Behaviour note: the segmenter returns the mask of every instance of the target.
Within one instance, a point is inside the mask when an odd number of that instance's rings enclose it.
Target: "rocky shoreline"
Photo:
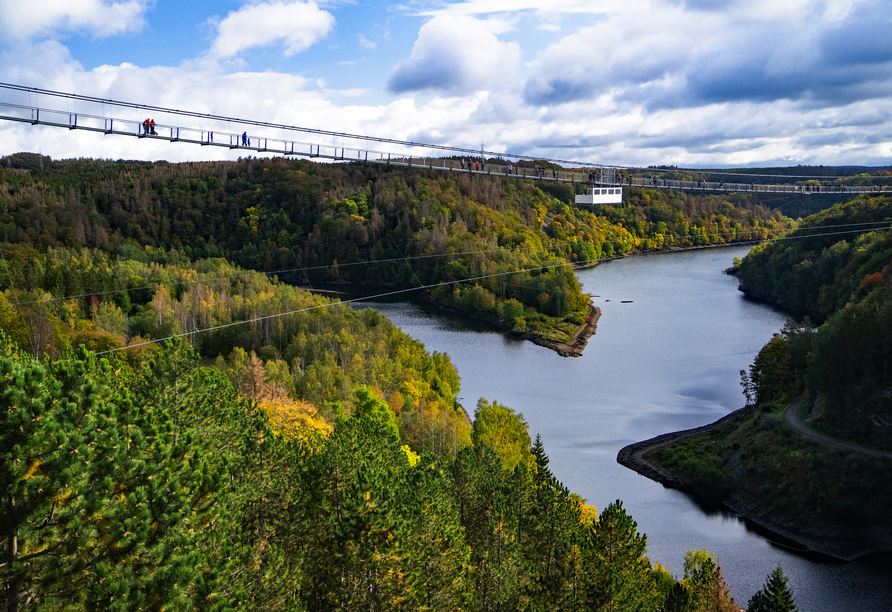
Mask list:
[[[588,341],[596,332],[598,322],[601,316],[601,311],[599,307],[589,304],[589,313],[584,324],[580,326],[574,334],[569,342],[565,343],[558,343],[530,334],[523,334],[524,338],[536,344],[553,350],[563,357],[577,357],[581,356]]]
[[[800,553],[838,561],[852,561],[872,553],[892,551],[892,543],[887,534],[866,533],[861,530],[847,529],[843,526],[833,526],[796,523],[777,517],[757,505],[742,499],[727,487],[712,487],[704,484],[683,479],[656,464],[650,457],[658,450],[691,436],[706,432],[724,423],[734,420],[752,408],[742,408],[708,425],[692,429],[669,433],[629,445],[620,450],[617,456],[617,462],[626,467],[669,488],[673,488],[687,493],[699,502],[709,506],[721,507],[743,518],[757,531],[763,532],[770,540]]]

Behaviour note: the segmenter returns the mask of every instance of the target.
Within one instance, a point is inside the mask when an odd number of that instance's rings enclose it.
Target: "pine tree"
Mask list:
[[[294,492],[297,517],[304,531],[297,535],[304,543],[306,573],[301,594],[310,610],[333,610],[351,606],[366,610],[384,610],[396,608],[408,597],[406,558],[412,554],[402,546],[403,538],[411,540],[410,514],[405,507],[412,496],[407,479],[413,469],[402,449],[396,424],[387,405],[376,398],[367,387],[357,393],[355,414],[349,418],[338,417],[333,432],[316,455],[301,480],[302,490]]]
[[[502,456],[485,441],[477,438],[473,447],[460,450],[452,466],[456,485],[455,491],[466,541],[471,549],[472,570],[469,574],[469,582],[475,608],[482,610],[519,609],[523,608],[521,599],[531,578],[524,563],[521,526],[526,519],[535,520],[530,516],[532,503],[528,472],[525,465],[517,463],[511,471],[506,470]]]
[[[574,548],[578,549],[584,529],[580,522],[580,506],[568,490],[548,469],[549,460],[545,452],[541,439],[538,435],[531,451],[536,461],[536,470],[531,479],[533,489],[531,515],[522,525],[523,531],[524,553],[529,579],[528,593],[530,610],[559,610],[572,593]]]
[[[788,580],[779,564],[767,577],[767,581],[761,590],[757,591],[749,601],[747,611],[752,612],[794,612],[798,611],[792,591],[788,584]]]
[[[690,612],[694,604],[694,599],[690,589],[685,582],[676,582],[673,586],[666,599],[663,608],[664,612]]]
[[[646,535],[637,533],[637,524],[623,508],[621,500],[617,500],[606,508],[592,526],[589,538],[589,573],[588,598],[590,607],[596,610],[607,610],[611,612],[640,609],[657,595],[649,575],[651,569],[649,559],[643,555],[646,551]]]
[[[133,402],[132,380],[121,362],[112,363],[81,350],[44,366],[10,348],[0,354],[0,481],[4,558],[11,561],[0,568],[9,612],[33,602],[114,610],[124,607],[152,606],[162,600],[170,611],[190,607],[189,585],[201,580],[195,568],[200,565],[196,531],[207,507],[211,482],[204,464],[190,452],[188,435],[178,447],[171,440],[172,423],[166,410],[145,410]]]

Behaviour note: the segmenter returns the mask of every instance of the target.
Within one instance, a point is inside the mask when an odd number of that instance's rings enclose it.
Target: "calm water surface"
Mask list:
[[[597,332],[579,359],[562,358],[550,350],[485,329],[473,322],[408,302],[372,304],[431,351],[447,352],[462,378],[461,400],[471,413],[479,397],[496,400],[524,413],[532,435],[541,434],[555,474],[570,488],[601,509],[618,498],[648,536],[649,556],[681,576],[685,551],[696,548],[716,553],[738,602],[744,604],[778,562],[790,577],[801,612],[824,611],[892,610],[892,568],[888,557],[845,564],[821,563],[798,555],[750,530],[742,520],[728,513],[704,511],[683,493],[670,490],[617,464],[615,455],[627,444],[668,432],[707,424],[744,405],[738,372],[749,366],[758,350],[783,326],[787,316],[769,307],[749,301],[737,290],[737,280],[721,273],[736,256],[743,257],[748,248],[726,248],[628,258],[579,272],[578,278],[602,313]]]

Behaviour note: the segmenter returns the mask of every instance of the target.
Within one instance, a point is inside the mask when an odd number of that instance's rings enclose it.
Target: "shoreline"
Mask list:
[[[528,332],[517,332],[498,318],[461,310],[438,304],[424,297],[418,296],[418,298],[440,310],[479,320],[491,326],[497,330],[546,348],[553,350],[563,357],[580,357],[590,338],[595,335],[601,314],[600,308],[589,303],[588,319],[574,333],[569,342],[563,343],[558,343]]]
[[[478,313],[457,309],[434,302],[427,295],[422,294],[414,297],[439,310],[464,316],[481,321],[497,330],[552,350],[564,357],[580,357],[590,338],[595,335],[598,322],[601,316],[601,309],[589,302],[587,320],[577,328],[567,343],[560,343],[538,336],[530,332],[517,332],[495,316],[490,316],[486,313]],[[354,286],[358,287],[372,285],[389,286],[385,283],[355,282],[341,280],[327,283],[326,285]],[[315,293],[328,294],[339,292],[333,290],[315,289],[295,284],[297,288]],[[587,267],[592,267],[602,262],[591,262]]]
[[[617,463],[666,487],[684,492],[703,505],[722,508],[742,518],[756,531],[760,532],[773,542],[800,554],[814,556],[824,560],[850,562],[874,553],[892,552],[892,541],[888,547],[879,546],[862,532],[850,532],[841,527],[795,524],[774,515],[752,503],[744,500],[725,487],[715,487],[683,479],[651,461],[650,456],[664,447],[692,436],[710,431],[721,424],[734,420],[753,407],[743,407],[712,423],[696,428],[664,434],[626,446],[618,452]]]
[[[597,329],[597,325],[602,313],[600,308],[589,303],[589,311],[588,320],[579,327],[567,343],[558,343],[535,336],[524,334],[525,338],[536,344],[553,350],[563,357],[577,357],[581,356],[586,346],[589,339],[596,334]]]

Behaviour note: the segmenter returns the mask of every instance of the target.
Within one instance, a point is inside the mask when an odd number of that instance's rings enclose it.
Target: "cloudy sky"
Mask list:
[[[481,0],[447,1],[408,0],[404,5],[358,0],[307,1],[165,0],[0,0],[0,81],[79,94],[308,127],[467,147],[485,146],[490,150],[619,165],[739,166],[805,164],[892,165],[892,11],[888,0]],[[53,156],[189,160],[237,157],[238,151],[100,135],[0,121],[0,155],[29,150]]]

